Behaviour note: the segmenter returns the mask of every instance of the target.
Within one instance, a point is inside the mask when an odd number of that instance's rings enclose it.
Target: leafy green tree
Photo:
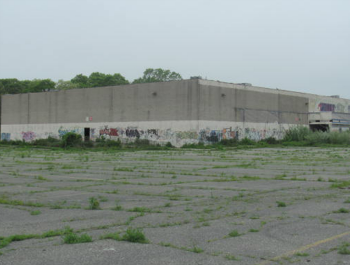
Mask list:
[[[96,72],[92,72],[89,77],[86,76],[82,74],[80,74],[74,77],[71,81],[73,84],[77,84],[80,88],[92,87],[96,87],[113,86],[120,85],[129,84],[129,81],[124,78],[121,74],[117,73],[113,74],[114,75]]]
[[[71,83],[75,84],[80,88],[84,88],[89,86],[89,78],[86,76],[82,74],[78,74],[80,75],[76,75],[73,79],[69,80],[71,81]]]
[[[55,87],[56,90],[67,90],[77,88],[79,87],[79,85],[75,83],[73,83],[70,81],[65,81],[61,79],[57,81]]]
[[[156,69],[149,68],[144,71],[143,76],[139,78],[134,80],[133,83],[143,83],[160,82],[176,80],[182,80],[182,78],[180,74],[175,72],[171,72],[170,70],[165,70],[160,68]]]
[[[12,94],[23,93],[23,91],[25,88],[25,84],[21,81],[17,79],[13,78],[9,79],[0,79],[0,94]]]
[[[121,75],[117,73],[113,75],[100,73],[98,72],[93,72],[89,77],[89,86],[92,87],[96,87],[111,86],[128,84],[130,83]]]
[[[24,92],[28,92],[30,93],[37,92],[41,92],[53,90],[55,87],[56,83],[54,82],[50,79],[35,79],[29,82],[28,81],[28,85],[25,89]]]

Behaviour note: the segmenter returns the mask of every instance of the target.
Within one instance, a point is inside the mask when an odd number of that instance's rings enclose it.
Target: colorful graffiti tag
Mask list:
[[[61,137],[66,134],[70,132],[76,133],[78,134],[82,134],[83,132],[83,128],[77,128],[69,129],[65,129],[61,126],[58,131],[59,138],[60,137]]]
[[[36,137],[34,132],[30,131],[26,131],[28,132],[22,132],[22,137],[24,141],[29,142],[35,140],[35,136]]]
[[[103,129],[99,130],[100,137],[101,136],[119,136],[118,131],[116,128],[108,128],[108,126],[107,126]]]
[[[284,128],[268,128],[264,129],[248,128],[243,128],[238,126],[234,128],[232,127],[220,129],[216,129],[204,128],[198,131],[175,131],[169,128],[164,130],[158,129],[140,129],[136,127],[117,127],[111,128],[106,125],[99,128],[91,128],[90,135],[92,140],[101,137],[108,137],[111,139],[120,139],[126,141],[133,141],[136,139],[146,139],[153,142],[165,143],[170,142],[174,145],[179,146],[190,143],[197,143],[201,142],[206,143],[215,143],[225,139],[235,139],[240,140],[246,137],[252,140],[257,141],[271,137],[278,139],[282,138],[284,134]],[[60,137],[69,132],[82,133],[83,128],[67,129],[61,127],[58,132]],[[35,138],[35,135],[25,134],[24,137],[29,140],[30,139]]]
[[[335,105],[333,104],[324,103],[320,103],[318,106],[318,109],[322,112],[329,111],[334,112],[335,110]]]

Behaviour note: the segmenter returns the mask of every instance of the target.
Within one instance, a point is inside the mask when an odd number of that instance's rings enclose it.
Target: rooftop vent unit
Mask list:
[[[340,96],[338,95],[331,95],[332,98],[340,98]]]
[[[202,77],[200,76],[191,76],[190,79],[202,79]]]

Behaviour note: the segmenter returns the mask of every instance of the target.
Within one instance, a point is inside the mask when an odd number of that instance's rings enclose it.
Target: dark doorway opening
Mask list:
[[[311,130],[314,131],[320,131],[324,132],[329,131],[329,125],[327,124],[311,124],[310,127]]]
[[[84,141],[86,142],[90,140],[90,128],[84,128]]]

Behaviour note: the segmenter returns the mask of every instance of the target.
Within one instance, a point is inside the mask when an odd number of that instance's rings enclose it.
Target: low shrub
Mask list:
[[[68,147],[78,147],[82,145],[82,136],[79,134],[73,132],[69,132],[62,136],[61,146],[65,148]]]
[[[286,207],[286,203],[281,201],[277,201],[276,204],[277,202],[277,207]]]
[[[293,127],[287,130],[283,139],[285,141],[291,142],[292,141],[296,141],[298,142],[306,140],[307,136],[311,133],[311,131],[308,127],[302,126],[295,126],[297,127]]]
[[[93,197],[92,197],[90,198],[89,199],[89,209],[92,210],[99,210],[100,208],[100,204],[97,198]]]
[[[149,242],[146,238],[142,230],[140,229],[138,229],[128,228],[125,234],[122,236],[121,240],[136,243],[147,243]]]

